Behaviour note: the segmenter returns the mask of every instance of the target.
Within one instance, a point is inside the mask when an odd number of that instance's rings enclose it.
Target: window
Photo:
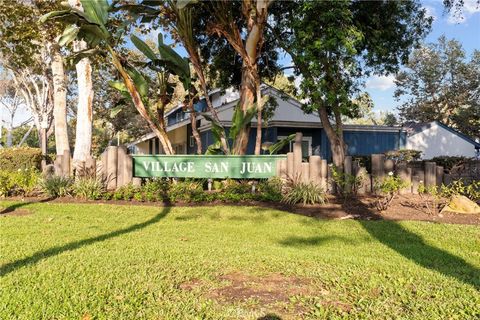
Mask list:
[[[304,136],[302,139],[302,157],[304,158],[308,158],[311,154],[312,156],[312,137]],[[288,152],[292,152],[293,150],[294,141],[290,141],[290,144],[284,147],[279,153],[283,153],[284,154]],[[277,141],[280,141],[288,137],[286,136],[278,136]]]
[[[190,137],[189,141],[189,145],[192,149],[195,145],[195,139],[193,135],[191,136]]]

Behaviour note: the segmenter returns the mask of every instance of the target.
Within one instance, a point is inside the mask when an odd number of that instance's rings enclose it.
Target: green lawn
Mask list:
[[[412,319],[471,319],[480,317],[480,228],[476,226],[452,225],[417,222],[359,221],[319,220],[265,208],[224,206],[188,208],[42,203],[25,205],[11,202],[0,202],[3,207],[15,205],[31,211],[32,215],[0,217],[0,319],[255,319],[273,313],[284,319],[352,318],[385,319],[397,318]],[[308,290],[298,291],[287,301],[265,303],[254,297],[242,300],[223,298],[217,294],[232,283],[224,275],[239,274],[263,279],[280,273],[287,279],[299,279]]]

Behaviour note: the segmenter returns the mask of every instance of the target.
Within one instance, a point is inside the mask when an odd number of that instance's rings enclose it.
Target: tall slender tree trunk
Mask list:
[[[63,58],[60,53],[60,48],[57,43],[54,43],[52,47],[52,61],[51,66],[53,81],[53,95],[54,107],[53,111],[56,151],[57,155],[63,154],[65,150],[70,151],[67,124],[67,111],[66,100],[67,96],[66,83],[66,78],[64,68],[64,63]]]
[[[246,70],[249,69],[244,61],[242,68],[241,94],[238,108],[245,114],[249,108],[253,107],[256,91],[256,83],[255,79],[256,77],[252,70]],[[249,123],[240,129],[235,141],[234,142],[234,149],[233,153],[238,155],[242,155],[247,153],[251,124]],[[261,124],[260,129],[261,131]]]
[[[93,114],[93,95],[92,72],[91,64],[89,58],[82,58],[76,65],[78,88],[77,124],[76,129],[75,144],[73,158],[74,165],[79,162],[84,162],[91,153],[92,134]],[[76,52],[87,49],[87,45],[85,41],[76,40],[73,45],[75,53]],[[83,11],[83,8],[79,0],[69,0],[69,4],[74,8]]]
[[[346,147],[345,143],[343,139],[343,131],[341,130],[338,132],[334,129],[330,122],[327,111],[325,107],[320,107],[318,110],[319,116],[324,130],[329,140],[334,164],[339,170],[343,170],[344,162],[346,154]],[[337,123],[337,128],[341,128],[341,124]]]
[[[192,134],[195,140],[196,144],[197,151],[196,151],[198,155],[202,155],[202,143],[200,135],[197,127],[197,123],[196,112],[193,104],[193,100],[191,98],[188,103],[188,108],[190,111],[190,120],[192,128]]]
[[[260,155],[261,151],[262,138],[263,118],[262,119],[263,107],[263,100],[261,96],[260,80],[257,80],[256,89],[257,111],[257,121],[256,136],[255,151],[254,155]]]

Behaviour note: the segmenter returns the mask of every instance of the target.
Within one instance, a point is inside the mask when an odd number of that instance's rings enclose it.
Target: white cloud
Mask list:
[[[465,23],[471,16],[475,14],[480,13],[480,3],[476,0],[464,0],[463,8],[459,11],[458,11],[453,8],[452,9],[447,18],[447,22],[450,24],[458,24]]]
[[[434,21],[435,20],[437,19],[437,15],[436,10],[434,7],[427,5],[423,7],[425,9],[427,18],[428,17],[432,17]]]
[[[366,88],[369,89],[377,89],[383,91],[385,91],[394,87],[395,85],[395,76],[391,75],[387,76],[379,76],[375,75],[371,77],[366,81]]]

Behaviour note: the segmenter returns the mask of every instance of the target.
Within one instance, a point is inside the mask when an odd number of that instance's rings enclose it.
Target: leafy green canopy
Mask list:
[[[475,50],[468,62],[464,49],[457,40],[448,40],[444,37],[440,37],[437,43],[427,44],[414,51],[405,70],[399,73],[396,79],[397,89],[394,94],[398,99],[403,98],[405,102],[399,107],[401,117],[407,121],[429,122],[436,120],[458,129],[465,134],[474,137],[480,137],[480,50]]]
[[[343,115],[354,116],[357,110],[352,98],[361,91],[364,78],[372,74],[386,74],[398,71],[400,64],[407,62],[411,50],[429,32],[432,20],[426,17],[425,12],[417,1],[303,1],[289,2],[275,1],[270,9],[273,15],[269,30],[276,39],[278,44],[291,56],[298,75],[302,75],[301,89],[303,97],[310,101],[304,110],[311,112],[321,108],[335,109]]]

